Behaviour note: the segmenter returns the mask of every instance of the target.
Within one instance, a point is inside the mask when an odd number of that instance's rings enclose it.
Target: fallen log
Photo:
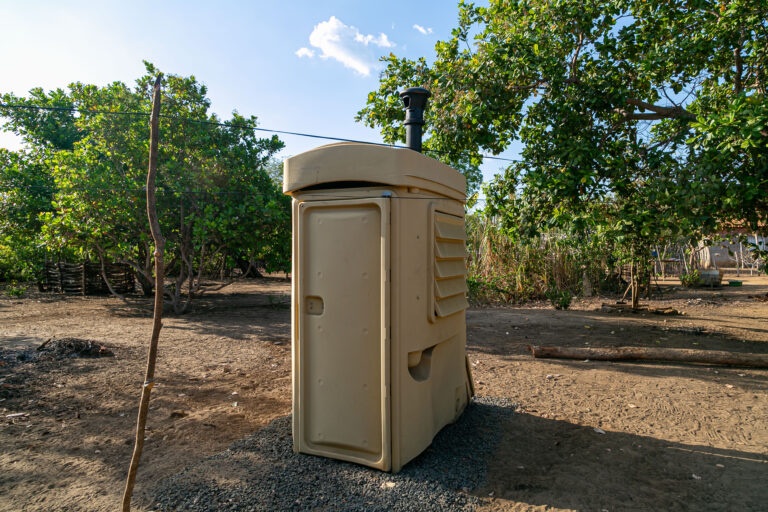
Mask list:
[[[635,308],[630,304],[618,302],[620,303],[603,303],[601,306],[601,311],[606,312],[627,311],[633,313],[647,313],[663,315],[681,315],[681,312],[671,307],[653,308],[647,305],[640,305]]]
[[[530,350],[534,358],[545,358],[614,361],[646,361],[688,363],[763,368],[768,368],[768,354],[746,353],[737,353],[726,351],[715,351],[695,349],[685,349],[649,347],[566,347],[529,345],[528,349]]]

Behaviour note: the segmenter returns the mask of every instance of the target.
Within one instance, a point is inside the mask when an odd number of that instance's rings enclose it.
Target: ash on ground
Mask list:
[[[115,354],[104,345],[96,341],[77,338],[71,338],[52,339],[47,341],[37,348],[38,352],[57,358],[78,357],[111,357]]]

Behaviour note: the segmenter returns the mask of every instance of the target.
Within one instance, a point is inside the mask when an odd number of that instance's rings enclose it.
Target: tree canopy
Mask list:
[[[426,145],[450,163],[479,162],[484,152],[499,154],[516,141],[522,143],[522,157],[486,188],[489,212],[500,217],[511,232],[527,235],[553,226],[590,226],[637,246],[659,237],[702,232],[728,222],[750,225],[753,230],[764,230],[768,221],[768,107],[766,93],[768,54],[768,3],[743,0],[490,0],[487,7],[460,1],[458,23],[450,40],[437,42],[434,57],[411,60],[389,55],[378,90],[371,93],[358,118],[370,126],[378,126],[389,143],[404,138],[396,92],[418,84],[433,92],[426,115]]]
[[[138,79],[133,89],[118,81],[102,87],[73,82],[66,91],[58,90],[47,93],[35,88],[27,99],[5,94],[0,114],[9,118],[4,127],[22,136],[28,145],[45,154],[46,158],[14,166],[30,179],[42,172],[50,203],[37,206],[40,237],[50,254],[77,252],[80,256],[128,263],[136,270],[147,294],[152,290],[151,240],[147,222],[145,182],[148,158],[149,129],[148,116],[151,105],[152,86],[160,71],[146,62],[146,75]],[[199,290],[201,273],[228,270],[243,262],[261,261],[274,270],[287,268],[290,238],[288,201],[268,172],[274,154],[284,146],[277,137],[259,138],[255,136],[256,118],[233,113],[231,119],[223,121],[211,112],[206,87],[193,77],[163,75],[163,108],[160,124],[160,151],[157,184],[158,213],[167,242],[168,268],[176,280],[170,291],[177,309],[183,309],[182,295],[189,297]]]
[[[51,199],[55,189],[52,176],[45,164],[45,153],[36,153],[28,151],[13,152],[0,148],[0,276],[9,275],[27,279],[35,277],[39,270],[36,266],[44,257],[44,251],[39,236],[42,225],[40,214],[52,210]]]

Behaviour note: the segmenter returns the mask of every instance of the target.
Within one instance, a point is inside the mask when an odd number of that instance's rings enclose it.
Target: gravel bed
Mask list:
[[[476,397],[456,423],[447,426],[436,436],[431,446],[395,475],[354,464],[325,458],[293,453],[290,416],[277,419],[261,430],[235,443],[226,450],[158,483],[152,495],[154,510],[159,511],[342,511],[346,512],[399,511],[473,511],[479,500],[471,493],[484,485],[487,463],[498,442],[502,424],[514,413],[515,405],[506,399]]]

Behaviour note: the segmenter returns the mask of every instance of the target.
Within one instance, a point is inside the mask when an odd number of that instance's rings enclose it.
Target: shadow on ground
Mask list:
[[[688,445],[618,432],[604,432],[585,426],[515,412],[515,405],[500,399],[477,398],[458,422],[441,430],[431,447],[395,475],[337,461],[293,453],[291,449],[290,417],[283,417],[222,453],[204,461],[162,482],[155,491],[153,505],[159,510],[217,510],[224,506],[250,510],[403,510],[470,510],[499,507],[504,500],[526,505],[585,510],[761,510],[768,501],[768,460],[761,454]]]
[[[563,421],[546,419],[524,413],[506,417],[500,427],[504,434],[497,451],[488,463],[487,483],[479,495],[521,503],[579,510],[763,510],[768,500],[768,458],[763,454],[676,443],[656,438],[616,432],[603,432],[593,428]]]

